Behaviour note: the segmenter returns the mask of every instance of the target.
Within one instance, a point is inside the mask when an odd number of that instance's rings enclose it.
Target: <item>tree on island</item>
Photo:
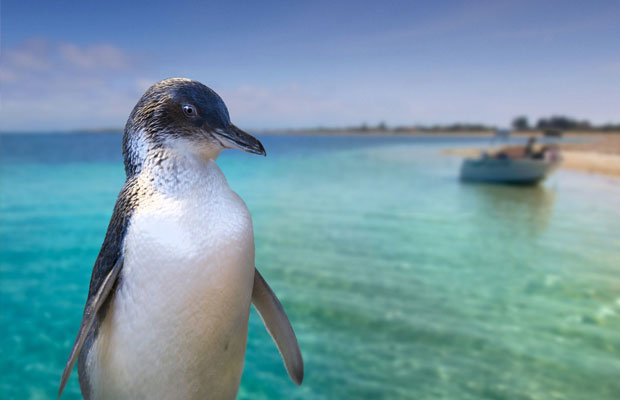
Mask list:
[[[592,127],[589,121],[585,120],[579,121],[575,119],[569,117],[563,116],[552,116],[549,118],[542,118],[538,120],[537,124],[537,128],[543,130],[549,129],[568,130],[590,130]]]
[[[519,117],[514,118],[512,122],[512,126],[514,130],[522,131],[529,130],[530,128],[529,122],[527,117],[525,116],[517,116]]]

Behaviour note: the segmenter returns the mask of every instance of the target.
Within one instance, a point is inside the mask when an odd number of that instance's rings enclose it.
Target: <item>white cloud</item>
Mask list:
[[[94,44],[86,46],[79,46],[73,43],[61,43],[38,39],[32,39],[12,48],[5,49],[0,64],[0,80],[2,84],[0,107],[1,131],[23,131],[34,130],[43,131],[86,128],[123,127],[131,110],[144,91],[159,79],[151,78],[158,75],[145,60],[136,58],[122,49],[111,44]],[[216,88],[227,104],[234,122],[247,128],[294,127],[324,125],[337,125],[363,122],[359,115],[380,115],[383,119],[392,117],[389,101],[367,96],[352,96],[348,89],[329,90],[295,84],[284,84],[273,87],[253,85],[233,85]],[[367,122],[374,123],[376,118],[371,117]]]
[[[60,43],[39,39],[32,39],[12,48],[5,49],[0,64],[0,80],[2,84],[0,107],[1,131],[43,131],[86,128],[123,127],[131,110],[144,91],[159,79],[151,78],[158,75],[143,59],[137,59],[113,44],[98,44],[79,46],[73,43]],[[314,126],[318,124],[342,124],[351,121],[358,122],[360,109],[377,109],[372,101],[365,104],[358,99],[343,101],[348,96],[292,84],[285,84],[277,87],[267,87],[255,85],[233,85],[223,88],[216,88],[227,104],[234,122],[248,128],[260,128],[302,126]]]
[[[47,44],[44,40],[38,39],[32,39],[15,48],[3,49],[2,56],[0,60],[0,81],[3,87],[3,94],[5,94],[6,88],[12,84],[17,84],[27,78],[32,74],[37,74],[48,70],[52,65],[50,58]]]
[[[32,39],[12,48],[4,49],[0,67],[0,81],[2,85],[0,108],[1,129],[6,131],[17,130],[49,130],[106,127],[122,127],[131,109],[142,93],[143,82],[147,81],[141,70],[136,67],[140,62],[116,46],[109,44],[95,44],[87,46],[80,46],[69,43],[57,43],[41,39]]]
[[[363,122],[374,124],[382,120],[393,121],[409,114],[409,103],[391,100],[390,93],[375,93],[371,90],[357,89],[356,94],[351,87],[327,88],[312,87],[298,84],[289,84],[273,88],[250,85],[244,85],[233,88],[222,88],[217,90],[227,105],[234,123],[249,129],[254,128],[263,129],[278,128],[357,125]]]
[[[341,107],[340,102],[333,98],[318,96],[301,88],[294,84],[273,89],[249,85],[240,86],[236,88],[219,90],[221,95],[228,106],[233,118],[237,117],[254,124],[262,124],[273,121],[274,117],[288,122],[295,119],[302,120],[316,120],[322,115],[328,114],[333,110]]]
[[[68,64],[78,68],[89,69],[124,69],[130,65],[129,57],[122,50],[109,44],[99,44],[81,48],[76,45],[68,43],[64,43],[59,45],[58,49],[64,60]]]

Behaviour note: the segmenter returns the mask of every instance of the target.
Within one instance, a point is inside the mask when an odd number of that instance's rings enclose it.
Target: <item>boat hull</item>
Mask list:
[[[483,182],[513,184],[527,184],[529,185],[538,183],[544,179],[558,166],[559,162],[540,159],[495,159],[491,158],[483,159],[474,159],[468,158],[463,161],[460,174],[461,180],[469,182]]]

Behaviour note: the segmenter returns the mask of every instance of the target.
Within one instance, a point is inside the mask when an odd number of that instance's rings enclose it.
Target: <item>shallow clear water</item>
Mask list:
[[[239,399],[618,399],[620,388],[620,180],[560,171],[539,188],[461,184],[456,178],[460,159],[437,155],[441,148],[477,144],[481,139],[266,136],[261,137],[269,155],[264,158],[228,151],[219,160],[231,186],[246,200],[255,221],[257,265],[280,298],[297,333],[306,364],[306,379],[299,389],[288,379],[277,351],[256,314],[252,314],[245,368]],[[78,327],[92,267],[124,176],[120,155],[120,135],[0,136],[0,399],[54,399],[64,364]],[[63,398],[80,398],[75,371]]]

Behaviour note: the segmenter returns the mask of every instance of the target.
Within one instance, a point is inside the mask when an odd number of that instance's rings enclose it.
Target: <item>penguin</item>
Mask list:
[[[266,152],[260,141],[232,124],[227,108],[220,96],[203,84],[189,79],[173,78],[158,82],[147,90],[131,112],[124,130],[122,144],[126,181],[120,192],[99,254],[94,264],[82,321],[60,381],[59,399],[77,359],[80,388],[85,399],[233,399],[238,393],[246,350],[250,305],[254,304],[281,355],[290,378],[299,386],[304,378],[303,360],[296,337],[281,304],[254,264],[255,252],[252,218],[244,202],[230,187],[215,161],[223,149],[234,149],[265,156]]]

